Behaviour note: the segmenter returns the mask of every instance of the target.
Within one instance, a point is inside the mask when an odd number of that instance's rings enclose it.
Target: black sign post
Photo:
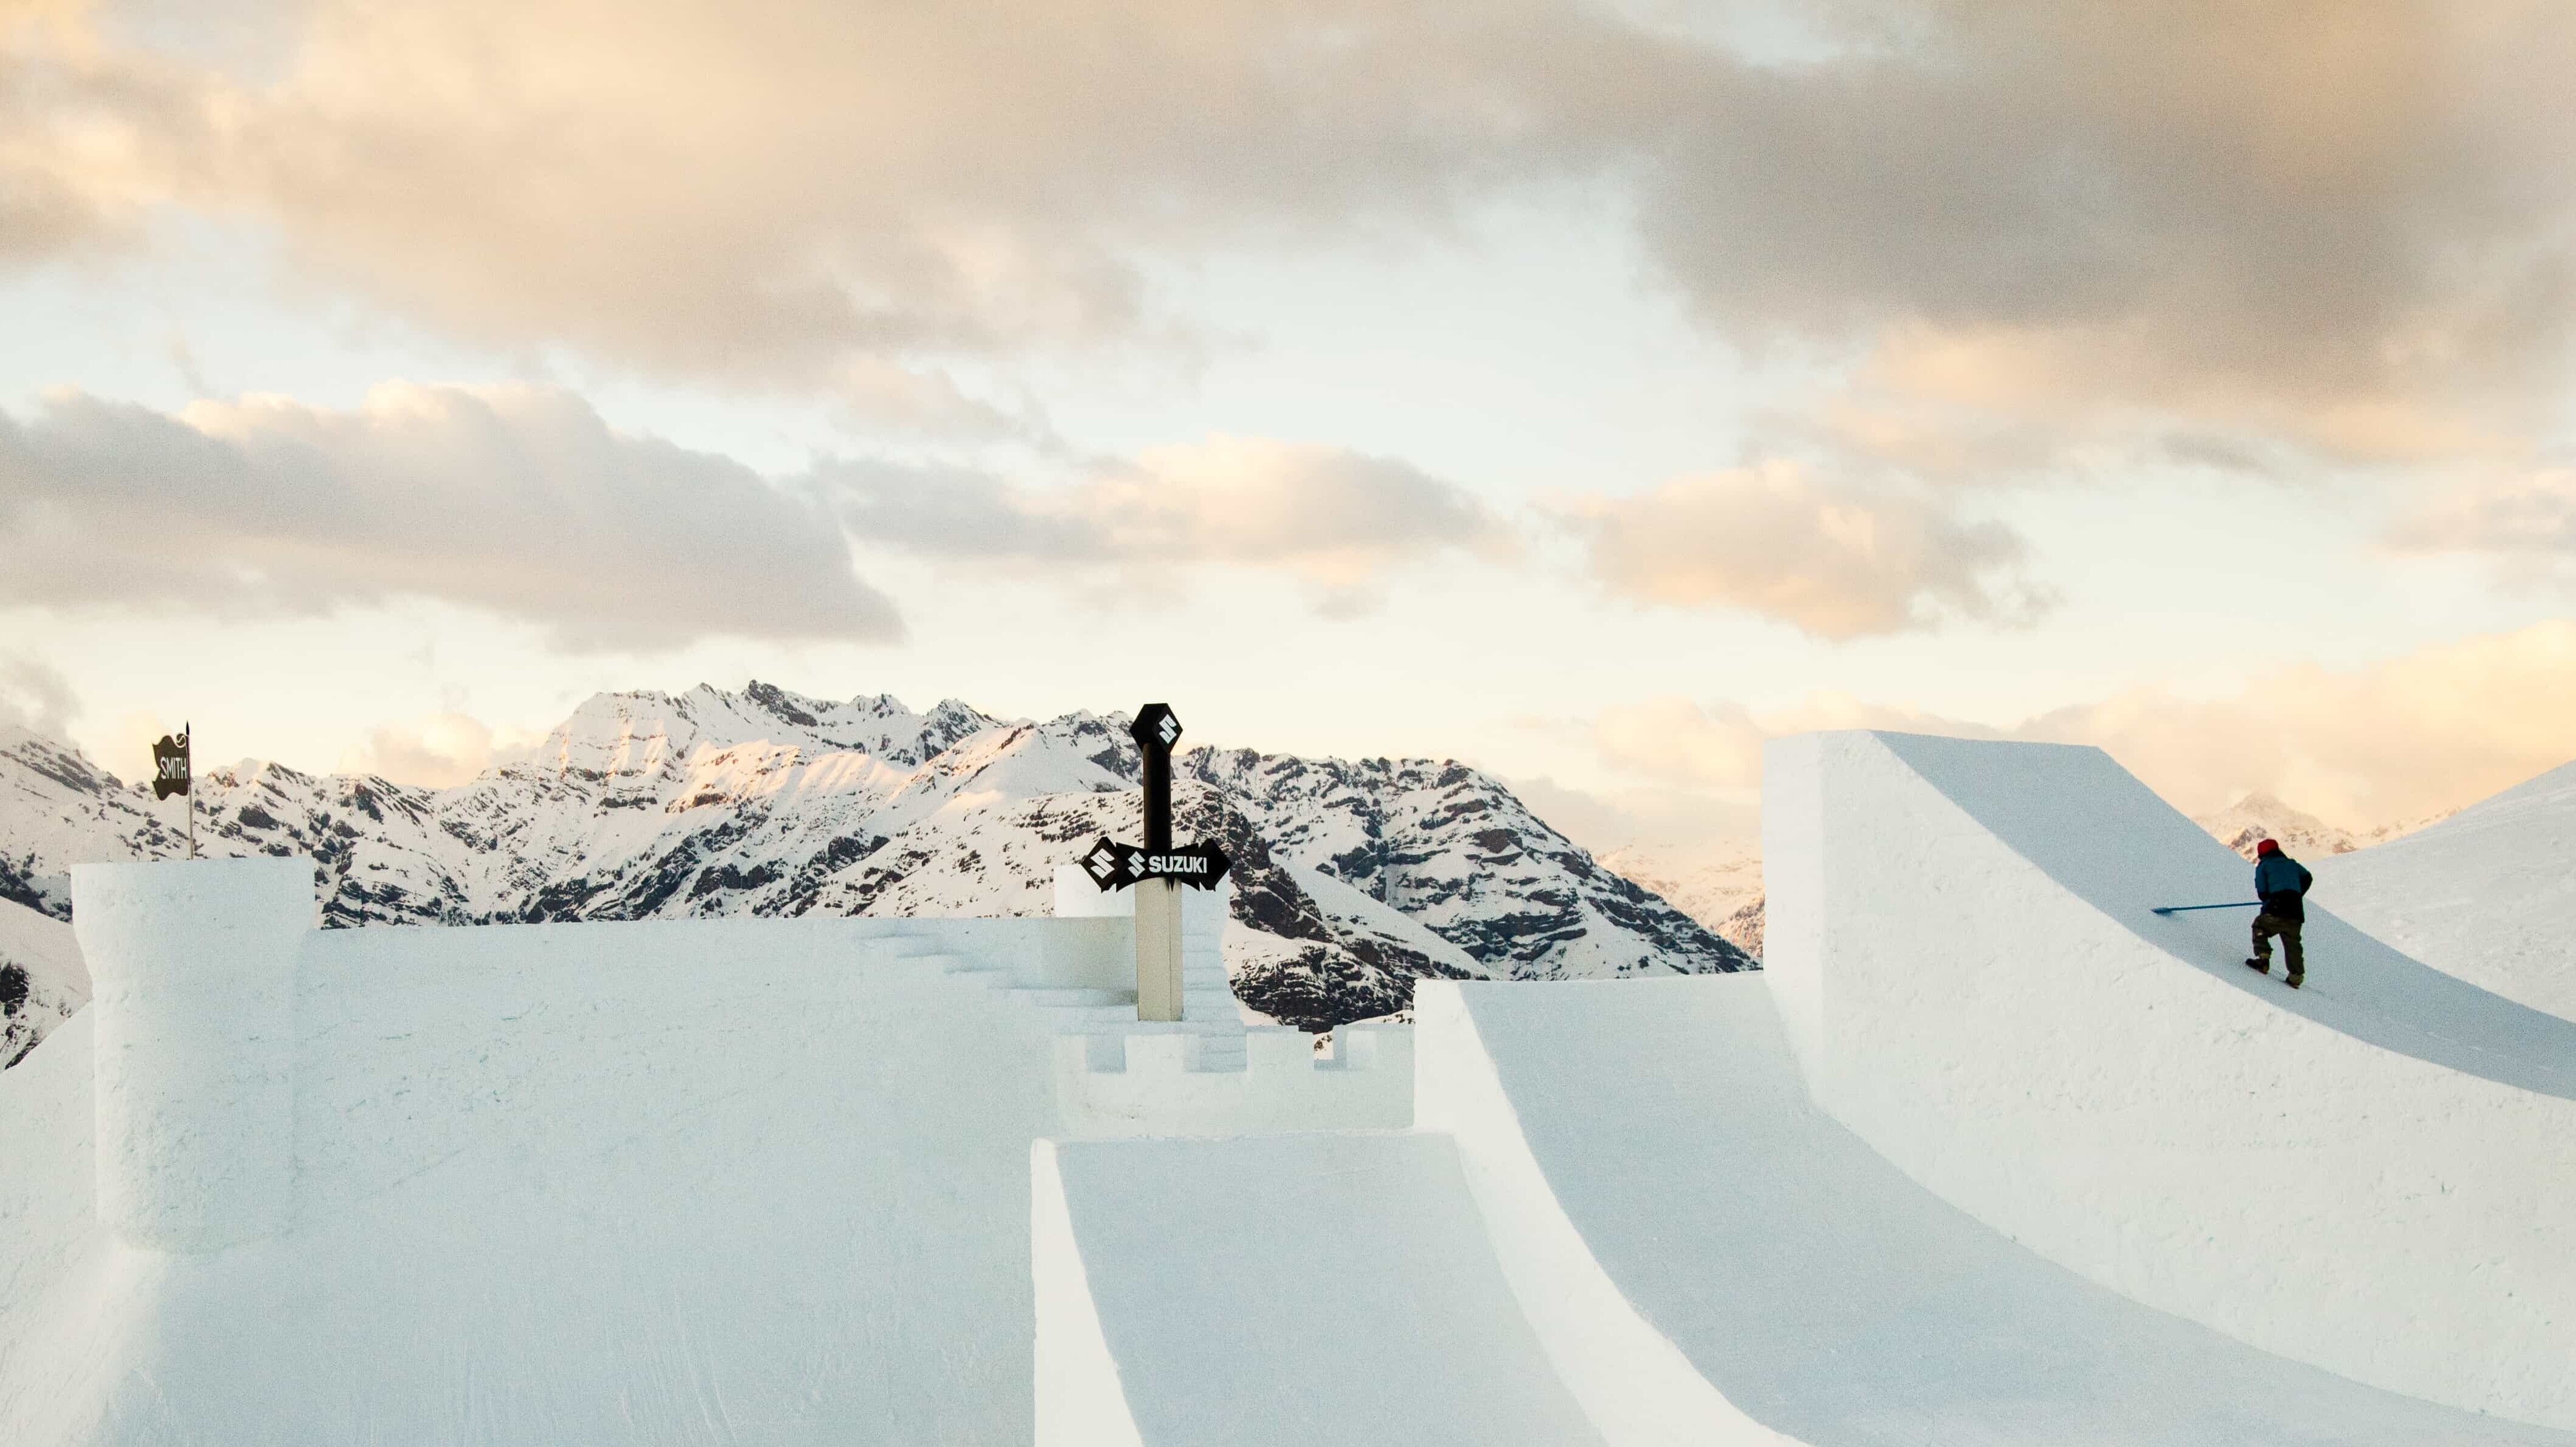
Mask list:
[[[1178,1022],[1182,1017],[1181,885],[1213,891],[1230,866],[1222,850],[1211,843],[1176,848],[1172,843],[1171,774],[1173,748],[1183,730],[1169,706],[1153,702],[1142,708],[1129,729],[1142,755],[1144,847],[1101,838],[1083,855],[1082,866],[1102,891],[1132,887],[1137,890],[1135,915],[1138,968],[1138,1019]]]
[[[166,735],[152,745],[155,769],[153,784],[156,801],[164,800],[172,793],[180,794],[188,799],[189,859],[196,859],[190,725],[184,725],[177,735]]]

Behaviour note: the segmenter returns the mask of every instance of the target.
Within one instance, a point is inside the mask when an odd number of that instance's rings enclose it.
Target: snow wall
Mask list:
[[[199,1252],[276,1234],[289,1224],[294,1167],[295,960],[317,919],[310,860],[282,858],[203,860],[176,869],[152,864],[76,865],[77,937],[93,979],[97,1211],[102,1221],[132,1245]]]
[[[1839,731],[1774,741],[1766,751],[1764,849],[1770,893],[1767,975],[1815,1101],[1905,1173],[1972,1216],[2096,1283],[2276,1353],[2405,1394],[2554,1427],[2576,1424],[2576,1027],[2445,977],[2354,931],[2311,903],[2306,991],[2244,969],[2246,909],[2155,917],[2152,905],[2250,899],[2250,869],[2096,749]]]

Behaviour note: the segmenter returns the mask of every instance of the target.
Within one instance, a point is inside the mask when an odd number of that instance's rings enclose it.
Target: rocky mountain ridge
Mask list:
[[[799,914],[1041,913],[1051,909],[1055,870],[1097,834],[1135,835],[1139,760],[1123,719],[1081,712],[1042,722],[997,720],[953,699],[917,714],[886,694],[825,702],[756,681],[744,689],[600,694],[581,705],[539,748],[452,789],[424,789],[368,776],[314,775],[272,764],[201,772],[197,805],[201,852],[313,855],[323,924],[334,926]],[[1215,838],[1235,861],[1234,925],[1226,944],[1239,998],[1259,1013],[1313,1030],[1402,1008],[1422,975],[1575,978],[1752,968],[1750,957],[1563,838],[1490,776],[1447,760],[1306,760],[1249,750],[1192,750],[1176,759],[1175,813],[1183,836]],[[61,920],[69,915],[68,866],[78,860],[172,857],[185,852],[184,806],[118,780],[67,745],[23,730],[0,731],[0,896]]]

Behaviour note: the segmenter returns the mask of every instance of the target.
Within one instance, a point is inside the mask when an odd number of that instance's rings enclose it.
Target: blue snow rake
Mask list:
[[[2160,916],[2168,916],[2175,913],[2200,910],[2247,907],[2260,907],[2260,901],[2230,902],[2229,903],[2176,906],[2152,907],[2151,912]]]

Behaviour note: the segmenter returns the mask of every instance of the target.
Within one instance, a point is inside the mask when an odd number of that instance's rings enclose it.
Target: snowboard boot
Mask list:
[[[2303,974],[2292,974],[2286,977],[2286,983],[2289,988],[2296,989],[2302,988]]]
[[[2269,958],[2251,957],[2244,961],[2245,966],[2261,973],[2269,975]]]

